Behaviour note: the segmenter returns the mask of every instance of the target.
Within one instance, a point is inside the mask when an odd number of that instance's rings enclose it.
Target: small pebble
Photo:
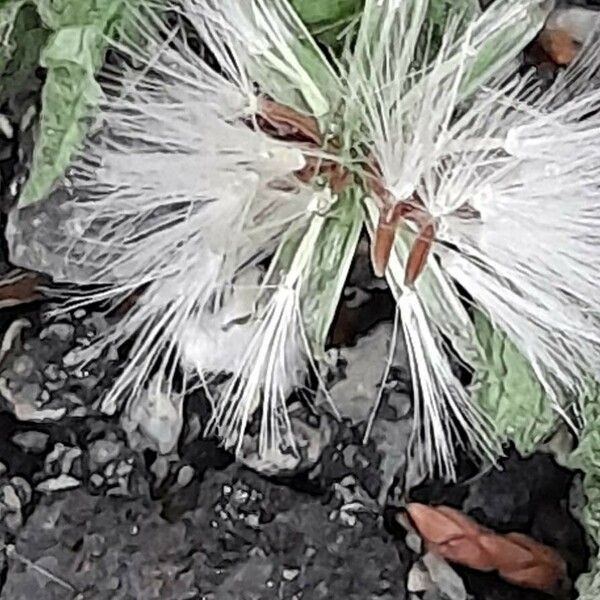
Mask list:
[[[20,124],[20,130],[23,132],[29,128],[33,121],[36,115],[37,111],[36,105],[32,104],[27,109],[23,115]]]
[[[4,519],[4,523],[9,530],[15,532],[21,528],[23,524],[23,518],[20,510],[19,511],[11,512],[5,515]]]
[[[182,487],[187,487],[191,482],[195,476],[195,472],[194,468],[189,465],[184,465],[179,471],[177,477],[177,482],[178,486]]]
[[[29,504],[32,498],[32,490],[30,485],[27,480],[19,476],[16,476],[11,478],[10,482],[12,486],[16,491],[23,505]]]
[[[61,442],[57,442],[54,446],[50,453],[46,457],[46,463],[49,464],[59,459],[63,454],[67,447]]]
[[[107,440],[98,440],[89,445],[89,456],[91,461],[96,465],[103,466],[119,457],[123,447],[123,445],[113,441]]]
[[[259,517],[257,514],[250,514],[246,517],[245,521],[247,525],[251,527],[256,529],[260,526],[260,522]]]
[[[63,388],[65,384],[65,382],[61,380],[49,380],[44,383],[45,388],[45,391],[50,392],[55,392]]]
[[[106,540],[102,535],[95,533],[85,536],[85,543],[91,556],[98,558],[103,555],[106,551]]]
[[[121,585],[119,578],[115,576],[111,576],[107,582],[107,589],[110,590],[116,591]]]
[[[42,388],[39,384],[35,383],[25,383],[21,388],[20,393],[15,393],[15,397],[20,403],[33,405],[40,394],[42,390]]]
[[[441,593],[450,600],[467,600],[467,593],[463,581],[453,568],[444,560],[431,553],[427,553],[423,558],[423,563],[427,569],[432,580],[436,585]]]
[[[45,367],[44,372],[45,377],[52,381],[56,381],[60,375],[60,369],[58,365],[53,363],[50,363]]]
[[[424,592],[433,587],[434,585],[429,574],[421,562],[416,562],[409,572],[407,580],[407,590],[412,593]]]
[[[82,454],[82,449],[75,447],[67,449],[62,458],[61,465],[61,472],[67,474],[71,472],[73,468],[75,460],[79,458]]]
[[[61,474],[60,476],[42,481],[41,483],[36,486],[37,490],[44,493],[49,493],[71,489],[81,486],[81,481],[69,475]]]
[[[6,139],[12,139],[14,134],[13,128],[8,118],[4,114],[0,114],[0,131]]]
[[[155,475],[157,482],[162,482],[168,476],[169,472],[169,461],[166,457],[162,456],[158,456],[150,468],[151,472]]]
[[[55,337],[62,341],[66,342],[71,341],[74,335],[75,329],[73,325],[66,323],[56,323],[49,326],[42,331],[39,336],[42,340],[48,337]]]
[[[95,487],[100,487],[103,485],[104,481],[103,477],[99,474],[95,473],[91,475],[90,479],[90,483]]]
[[[12,442],[21,448],[22,450],[36,454],[43,452],[46,448],[49,437],[49,434],[39,431],[31,430],[29,431],[22,432],[15,434],[12,438]]]
[[[284,568],[282,572],[282,574],[283,578],[287,581],[291,581],[295,580],[298,576],[300,572],[300,570],[296,568]]]
[[[34,360],[30,356],[26,355],[22,355],[17,358],[13,361],[12,367],[12,371],[17,375],[23,377],[28,377],[32,372],[35,366]]]
[[[3,498],[3,503],[10,509],[14,511],[20,511],[22,507],[21,501],[14,487],[10,485],[7,485],[2,488]]]
[[[405,541],[408,548],[417,554],[421,554],[422,550],[422,539],[419,535],[414,532],[410,531],[406,536]]]
[[[353,527],[357,524],[357,519],[356,514],[342,510],[339,514],[339,520],[345,525],[349,527]]]
[[[118,477],[123,477],[128,475],[132,472],[133,468],[132,465],[124,461],[122,461],[118,463],[118,464],[115,472]]]

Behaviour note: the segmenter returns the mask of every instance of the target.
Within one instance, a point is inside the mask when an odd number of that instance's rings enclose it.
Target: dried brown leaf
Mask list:
[[[545,29],[538,35],[538,41],[540,45],[553,62],[559,65],[568,65],[574,60],[579,50],[579,45],[568,32],[557,29]]]
[[[557,589],[566,577],[566,564],[557,551],[536,541],[529,537],[520,533],[498,534],[483,527],[466,515],[455,509],[443,506],[433,507],[411,502],[407,507],[410,518],[424,540],[428,550],[451,562],[482,571],[497,571],[505,580],[518,586],[546,591]]]

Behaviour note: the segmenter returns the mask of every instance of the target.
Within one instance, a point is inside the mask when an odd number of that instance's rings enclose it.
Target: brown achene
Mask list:
[[[421,199],[415,192],[410,198],[398,201],[392,196],[383,183],[379,167],[371,157],[363,167],[366,177],[366,188],[371,191],[379,206],[380,213],[379,222],[372,241],[371,254],[373,269],[377,277],[383,277],[389,261],[397,230],[405,220],[411,222],[417,227],[417,234],[406,263],[404,284],[412,287],[425,267],[436,235],[435,221],[427,211]],[[302,115],[290,108],[269,99],[262,99],[259,106],[257,121],[262,131],[274,138],[306,144],[307,148],[323,149],[334,154],[339,147],[335,140],[326,141],[320,131],[316,119],[306,115]],[[327,180],[332,191],[337,194],[343,191],[353,180],[353,175],[344,166],[333,160],[306,156],[306,166],[296,173],[296,177],[306,183],[317,177],[323,177]]]

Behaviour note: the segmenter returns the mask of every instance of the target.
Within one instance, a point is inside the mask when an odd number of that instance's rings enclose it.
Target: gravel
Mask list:
[[[15,540],[15,554],[10,558],[6,582],[0,598],[14,600],[36,597],[49,600],[66,598],[176,600],[187,598],[226,599],[296,598],[404,599],[403,566],[389,536],[375,516],[362,514],[352,527],[331,516],[331,506],[318,499],[269,482],[233,465],[224,472],[215,472],[205,479],[198,505],[177,522],[168,522],[160,515],[160,504],[147,498],[128,501],[94,495],[84,489],[43,498]],[[49,578],[37,567],[50,571],[54,578]]]

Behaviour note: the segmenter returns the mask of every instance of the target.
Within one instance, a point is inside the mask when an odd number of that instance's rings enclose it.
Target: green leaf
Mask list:
[[[323,44],[327,45],[336,53],[342,50],[344,46],[344,40],[341,34],[346,32],[351,24],[362,12],[365,0],[329,0],[325,2],[318,0],[290,0],[292,4],[312,34]]]
[[[328,0],[325,2],[321,0],[290,0],[292,4],[304,22],[311,28],[327,26],[349,18],[358,13],[362,8],[364,4],[364,0]]]
[[[359,201],[360,193],[356,188],[349,188],[339,198],[328,215],[321,231],[311,259],[308,274],[305,279],[302,291],[302,311],[306,332],[314,354],[317,359],[323,356],[327,336],[334,318],[355,252],[363,222],[363,212]]]
[[[462,97],[468,97],[491,77],[500,71],[514,59],[537,34],[544,24],[551,8],[550,3],[541,3],[536,0],[499,0],[486,10],[478,21],[475,33],[483,34],[484,43],[476,49],[477,55],[462,83]],[[510,18],[506,18],[512,8],[521,9]]]
[[[599,460],[600,454],[600,384],[592,384],[583,402],[583,415],[585,424],[583,430],[580,434],[578,446],[571,456],[571,468],[583,470],[584,476],[583,485],[587,502],[583,515],[584,523],[589,533],[596,543],[600,543],[600,464]],[[580,600],[597,600],[600,596],[600,554],[593,559],[590,572],[579,579],[577,585]]]
[[[42,96],[42,111],[30,175],[20,196],[19,205],[25,206],[38,201],[45,197],[69,165],[84,139],[90,123],[97,111],[101,90],[95,75],[103,63],[107,42],[107,37],[118,23],[124,19],[128,9],[125,0],[36,0],[39,15],[48,28],[54,31],[40,57],[40,64],[48,70]]]
[[[465,25],[481,13],[477,0],[430,0],[427,15],[429,38],[429,52],[435,55],[439,48],[450,18],[460,18]],[[423,43],[427,43],[426,38]]]
[[[56,31],[64,27],[72,27],[94,25],[102,31],[106,31],[108,25],[114,21],[123,11],[125,0],[36,0],[39,14],[46,25],[51,29]]]
[[[89,124],[97,109],[101,89],[95,78],[96,66],[98,62],[101,33],[95,26],[67,27],[54,34],[42,54],[41,63],[47,70],[47,76],[42,95],[43,110],[40,125],[40,131],[36,142],[30,176],[20,196],[19,205],[25,206],[43,198],[69,165],[74,154],[83,140]]]
[[[476,313],[475,322],[478,336],[485,355],[485,362],[479,368],[475,375],[476,379],[473,388],[473,397],[491,419],[502,439],[513,441],[520,452],[529,453],[552,431],[556,424],[555,413],[530,365],[504,333],[494,328],[488,319],[480,313]]]

